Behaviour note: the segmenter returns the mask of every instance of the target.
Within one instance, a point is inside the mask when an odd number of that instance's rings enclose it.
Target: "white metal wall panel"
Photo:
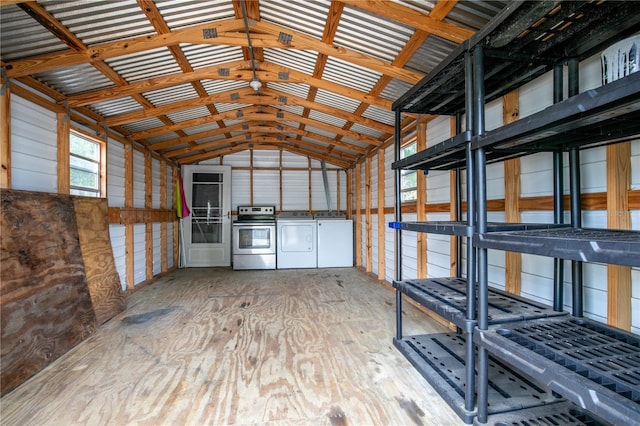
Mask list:
[[[443,141],[451,137],[451,127],[450,122],[451,118],[448,116],[440,116],[432,120],[427,123],[427,132],[426,136],[427,142],[427,147],[434,145]],[[390,153],[393,154],[393,151]]]
[[[125,226],[118,224],[109,224],[109,234],[114,257],[115,266],[120,278],[121,285],[123,290],[126,290],[127,285],[126,268],[126,257],[125,234]]]
[[[394,146],[392,145],[385,149],[385,206],[389,207],[393,207],[395,204],[395,170],[392,169],[392,164],[394,161]]]
[[[631,327],[631,331],[637,334],[640,334],[640,268],[632,268],[632,308],[631,312],[632,316]]]
[[[371,195],[371,208],[377,208],[378,204],[378,155],[374,155],[371,159],[370,163],[371,175],[370,189]]]
[[[640,139],[635,141],[631,142],[631,176],[630,189],[635,190],[640,189]]]
[[[308,201],[309,175],[308,171],[304,170],[283,170],[282,175],[282,210],[286,211],[299,210],[310,210]]]
[[[134,285],[138,285],[146,280],[146,228],[145,224],[134,224],[134,254],[133,252],[134,260]]]
[[[279,156],[280,158],[280,151],[276,150],[254,150],[253,155],[253,167],[268,167],[275,168],[279,167],[280,163]]]
[[[519,88],[519,118],[521,119],[540,111],[553,104],[553,76],[552,72],[548,72],[537,79],[530,82]]]
[[[372,244],[371,254],[372,261],[371,266],[372,264],[372,271],[376,276],[379,272],[378,265],[378,259],[379,247],[377,235],[378,235],[378,214],[371,214],[371,222]]]
[[[274,205],[278,211],[280,209],[279,202],[280,197],[279,192],[280,185],[279,178],[279,172],[271,170],[263,171],[265,170],[255,170],[253,173],[253,204],[258,205]]]
[[[152,227],[153,241],[153,275],[156,276],[162,272],[161,251],[162,250],[161,243],[161,227],[160,223],[153,223]]]
[[[250,174],[249,170],[238,170],[232,168],[232,210],[237,212],[237,205],[247,205],[251,204],[250,179]]]
[[[165,179],[167,203],[166,208],[170,209],[174,209],[175,191],[175,185],[173,181],[173,171],[171,166],[165,163]]]
[[[498,98],[485,106],[485,130],[487,131],[495,129],[503,125],[503,105],[502,98]]]
[[[488,250],[488,283],[491,287],[504,290],[505,286],[505,252],[497,250]],[[504,212],[488,212],[487,216],[487,220],[491,222],[505,222],[505,216]]]
[[[337,172],[340,191],[340,202],[338,208],[339,210],[343,211],[347,209],[347,181],[346,172],[342,171]]]
[[[135,208],[145,208],[145,155],[141,152],[134,149],[133,152],[133,185],[134,189],[133,192],[134,200],[133,200]]]
[[[327,202],[322,171],[314,170],[311,174],[311,184],[312,191],[311,204],[311,210],[317,211],[320,210],[329,210]],[[337,206],[337,194],[336,190],[337,186],[337,179],[336,172],[332,170],[327,170],[327,178],[330,198],[331,210],[336,210]]]
[[[247,151],[243,151],[227,155],[224,156],[222,164],[227,165],[241,167],[245,167],[249,166],[250,162],[250,151],[246,150]]]
[[[125,171],[124,166],[125,148],[123,144],[112,139],[109,139],[107,146],[107,189],[108,203],[110,207],[125,207]]]
[[[402,235],[402,278],[405,279],[413,278],[417,277],[417,232],[401,231]],[[416,221],[416,214],[405,214],[403,217],[403,221]]]
[[[450,196],[450,171],[430,171],[427,176],[426,191],[426,199],[428,204],[439,203],[445,203],[449,202]],[[449,220],[448,216],[443,220]],[[417,172],[421,174],[421,171]]]
[[[446,235],[431,234],[427,234],[427,277],[445,277],[450,276],[450,236]],[[427,215],[427,221],[445,221],[450,220],[449,214],[445,213],[432,213]]]
[[[282,155],[282,164],[284,168],[309,168],[309,163],[308,158],[303,156],[298,155],[288,152],[284,151]]]
[[[520,177],[521,193],[523,197],[542,196],[553,196],[553,153],[541,152],[526,157],[522,157],[520,163]]]
[[[580,63],[579,74],[579,91],[582,92],[602,86],[602,71],[600,55],[599,53],[589,58],[586,59]]]
[[[385,225],[385,278],[388,282],[392,282],[395,278],[395,230],[392,229]],[[385,224],[395,220],[393,214],[385,214]]]
[[[57,193],[57,123],[56,114],[49,111],[18,96],[11,96],[11,176],[13,189]]]
[[[159,209],[161,205],[160,204],[160,185],[161,181],[160,176],[160,171],[161,165],[159,160],[152,158],[151,163],[152,195],[152,208]]]
[[[580,151],[581,173],[581,192],[584,194],[598,192],[607,192],[606,181],[606,147],[599,147]],[[567,180],[565,185],[569,186],[569,181]]]
[[[174,237],[173,239],[174,234],[173,229],[174,231],[174,223],[167,223],[167,243],[166,247],[167,253],[167,264],[169,269],[178,266],[174,264],[173,252],[174,244]],[[175,243],[177,244],[177,240]]]

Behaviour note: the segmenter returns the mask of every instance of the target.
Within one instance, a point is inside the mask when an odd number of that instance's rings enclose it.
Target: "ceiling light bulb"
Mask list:
[[[249,83],[250,87],[255,91],[259,91],[262,86],[262,83],[257,79],[252,79]]]

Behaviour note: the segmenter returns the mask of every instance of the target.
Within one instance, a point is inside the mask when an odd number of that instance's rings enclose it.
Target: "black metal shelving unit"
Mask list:
[[[582,318],[582,261],[640,266],[640,231],[584,229],[581,224],[579,150],[640,137],[640,72],[578,94],[578,63],[614,43],[640,31],[640,2],[542,1],[513,1],[475,35],[460,45],[435,69],[392,105],[396,113],[396,157],[392,167],[396,170],[396,220],[389,225],[396,230],[396,333],[394,344],[467,423],[502,422],[548,415],[561,416],[569,424],[640,423],[640,370],[638,337]],[[554,152],[554,224],[505,224],[488,222],[486,204],[486,164],[543,151]],[[465,170],[467,181],[467,221],[402,222],[399,173],[403,170]],[[553,308],[488,287],[487,248],[547,256],[556,258]],[[456,236],[467,240],[467,276],[402,280],[402,230]],[[484,105],[553,69],[554,106],[492,131],[484,130]],[[466,116],[466,128],[457,135],[406,158],[400,159],[400,126],[402,113]],[[458,326],[459,334],[402,336],[402,297],[414,300]],[[578,363],[559,348],[567,343],[559,337],[546,347],[510,338],[527,327],[537,328],[558,325],[559,331],[578,328],[584,339],[571,341],[578,353],[581,345],[599,355],[598,361]],[[563,224],[562,153],[569,151],[571,224]],[[563,260],[572,260],[573,316],[562,311]],[[496,374],[524,380],[525,393],[496,392]],[[569,97],[563,101],[564,68],[568,67]],[[605,346],[616,347],[610,351],[586,343],[599,341],[606,335]],[[617,356],[622,349],[636,351],[636,357]],[[603,369],[623,365],[630,374]],[[532,396],[529,385],[541,393]]]

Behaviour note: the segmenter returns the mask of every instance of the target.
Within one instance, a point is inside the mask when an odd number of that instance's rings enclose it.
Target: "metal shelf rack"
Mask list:
[[[393,343],[440,393],[465,422],[481,424],[503,418],[524,419],[559,410],[576,424],[596,424],[583,409],[602,417],[602,423],[616,422],[622,419],[640,423],[640,418],[627,395],[640,393],[640,383],[630,382],[626,388],[599,383],[571,371],[571,365],[546,359],[533,348],[510,341],[505,337],[506,326],[582,320],[582,261],[639,266],[640,232],[584,229],[581,223],[579,153],[581,149],[638,138],[640,131],[640,72],[595,89],[578,94],[578,62],[602,51],[605,47],[640,31],[640,2],[542,1],[512,1],[475,36],[462,43],[442,63],[392,105],[396,113],[395,160],[392,166],[396,173],[396,220],[389,225],[396,230],[396,335]],[[527,228],[526,224],[499,224],[487,222],[486,164],[543,151],[554,152],[554,224]],[[399,175],[404,170],[465,170],[467,186],[466,222],[402,222]],[[525,301],[488,288],[488,248],[555,257],[554,309],[541,310],[538,316],[519,314],[520,307],[528,313]],[[407,281],[402,278],[402,230],[458,236],[467,239],[466,280],[461,277]],[[489,132],[484,129],[484,105],[549,71],[553,71],[554,106]],[[400,159],[402,113],[466,116],[466,128],[457,135],[406,158]],[[535,366],[544,361],[546,368],[540,388],[548,387],[580,407],[576,410],[571,403],[547,401],[549,409],[537,408],[536,397],[522,395],[508,402],[496,395],[493,380],[496,362],[520,376],[539,378]],[[402,299],[404,294],[456,324],[461,332],[455,336],[456,356],[439,352],[451,335],[402,336]],[[563,258],[572,260],[573,315],[569,321],[562,311]],[[563,224],[562,152],[569,152],[571,224]],[[569,97],[563,101],[564,67],[568,67]],[[606,400],[605,407],[589,400],[590,393]],[[505,307],[518,306],[512,313],[499,310]],[[562,377],[556,385],[552,378]]]
[[[564,317],[505,324],[485,330],[476,330],[475,335],[477,343],[495,356],[520,371],[535,378],[537,382],[573,401],[579,402],[585,409],[614,424],[638,424],[640,420],[640,337],[584,318]]]

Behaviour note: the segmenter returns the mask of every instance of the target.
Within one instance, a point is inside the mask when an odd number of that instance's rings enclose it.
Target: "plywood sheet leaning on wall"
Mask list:
[[[126,302],[122,290],[120,279],[116,267],[109,235],[108,208],[106,199],[79,197],[73,197],[73,203],[75,211],[81,251],[84,264],[87,284],[89,291],[98,326],[102,324],[126,308]]]
[[[1,355],[0,394],[5,394],[42,369],[95,331],[96,321],[86,281],[73,206],[70,196],[26,191],[0,190],[1,203],[0,216],[0,283]]]

